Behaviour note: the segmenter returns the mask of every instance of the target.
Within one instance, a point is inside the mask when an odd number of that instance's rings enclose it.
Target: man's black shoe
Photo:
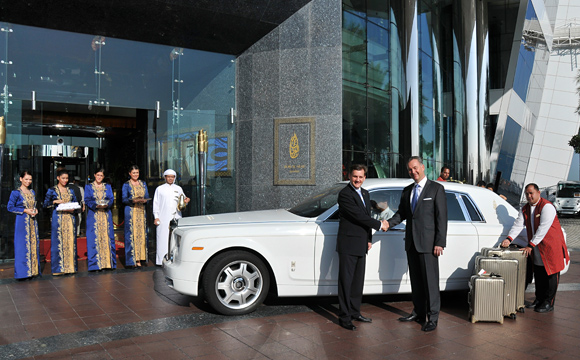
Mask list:
[[[428,321],[423,325],[422,330],[423,331],[427,332],[435,330],[437,326],[437,322],[432,321]]]
[[[543,302],[543,303],[535,307],[534,310],[536,312],[542,313],[546,313],[552,311],[553,311],[554,307],[548,302]]]
[[[339,319],[339,325],[344,328],[348,330],[356,330],[356,326],[352,324],[352,322],[351,321],[343,322],[343,321]]]
[[[539,305],[539,302],[536,298],[532,303],[528,303],[524,306],[527,308],[534,308]]]
[[[422,321],[417,314],[412,314],[410,315],[405,317],[401,317],[397,320],[404,322],[409,322],[413,321],[421,323]]]
[[[361,315],[359,315],[357,316],[352,318],[352,320],[359,321],[359,322],[372,323],[372,319],[370,318],[365,317]]]

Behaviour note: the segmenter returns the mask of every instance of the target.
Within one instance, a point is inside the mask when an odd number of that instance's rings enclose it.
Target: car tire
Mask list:
[[[268,269],[259,257],[246,251],[228,251],[217,256],[210,261],[207,267],[202,280],[204,294],[206,300],[213,309],[224,315],[241,315],[253,312],[262,304],[268,293],[270,281]]]

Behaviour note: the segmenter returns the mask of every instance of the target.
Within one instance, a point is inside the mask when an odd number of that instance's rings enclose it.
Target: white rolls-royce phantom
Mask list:
[[[227,315],[239,315],[254,311],[264,300],[269,292],[281,297],[337,295],[338,257],[336,250],[336,239],[339,224],[337,198],[339,192],[345,185],[345,181],[312,196],[290,209],[243,212],[181,218],[170,236],[169,250],[162,264],[167,284],[180,293],[195,296],[203,295],[205,299],[217,312]],[[473,272],[475,257],[483,247],[498,246],[506,237],[517,215],[517,210],[496,194],[488,189],[456,183],[443,182],[446,192],[449,223],[446,248],[440,259],[440,290],[454,290],[467,289],[469,279]],[[373,244],[367,259],[364,294],[411,293],[406,254],[404,248],[404,223],[386,232],[376,232],[373,237]],[[410,183],[411,179],[367,179],[363,186],[369,191],[375,218],[383,218],[397,211],[402,190]]]

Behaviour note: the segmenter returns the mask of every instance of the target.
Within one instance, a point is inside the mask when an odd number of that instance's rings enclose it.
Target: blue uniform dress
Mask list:
[[[147,261],[147,235],[146,220],[145,203],[133,203],[133,199],[138,198],[149,198],[148,190],[146,183],[140,180],[137,186],[133,186],[130,180],[123,184],[122,191],[122,200],[125,205],[124,214],[124,238],[125,244],[126,266],[135,266],[137,261]]]
[[[74,213],[65,212],[56,210],[58,205],[52,202],[56,200],[64,200],[65,203],[70,202],[78,202],[72,190],[67,187],[66,192],[61,193],[57,185],[48,190],[44,202],[44,208],[53,207],[52,213],[51,232],[51,267],[53,275],[67,274],[76,272],[78,268],[77,264],[76,233],[76,218]]]
[[[24,209],[34,209],[36,204],[35,195],[33,189],[28,195],[20,190],[12,190],[7,206],[7,210],[16,214],[14,241],[14,254],[15,258],[14,271],[14,277],[17,279],[29,278],[40,274],[39,249],[39,242],[38,227],[36,218],[24,213]]]
[[[85,203],[88,209],[86,224],[87,249],[88,263],[88,270],[116,269],[116,250],[111,209],[113,205],[114,197],[110,184],[102,184],[102,186],[98,186],[94,183],[85,185]],[[97,208],[98,202],[107,202],[107,208]]]

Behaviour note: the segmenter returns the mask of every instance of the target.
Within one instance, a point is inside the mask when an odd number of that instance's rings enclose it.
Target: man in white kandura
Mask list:
[[[157,225],[157,237],[156,264],[161,266],[163,258],[168,251],[169,224],[172,219],[178,219],[182,217],[181,213],[177,208],[180,195],[184,195],[182,188],[178,185],[174,184],[176,177],[176,171],[169,169],[164,172],[166,183],[158,187],[155,192],[153,202],[154,225]],[[190,199],[186,196],[183,202],[189,203]]]

